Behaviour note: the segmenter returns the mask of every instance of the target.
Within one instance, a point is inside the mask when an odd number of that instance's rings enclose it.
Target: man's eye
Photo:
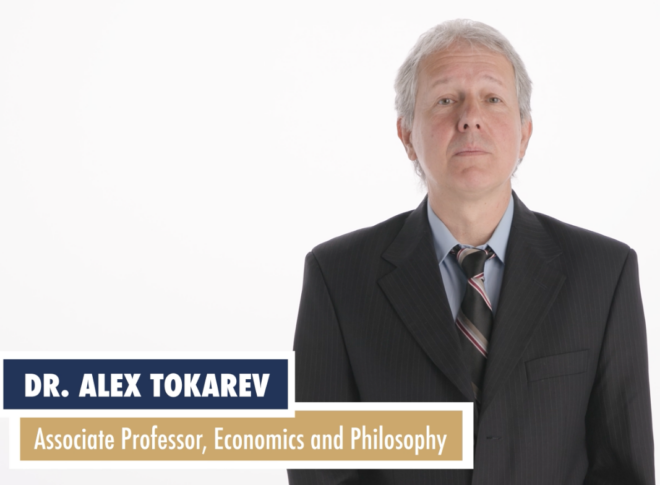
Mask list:
[[[439,100],[438,104],[443,105],[448,105],[452,103],[453,101],[449,98],[443,98]]]
[[[494,103],[500,103],[501,101],[501,99],[497,97],[492,97],[488,98],[489,102]]]

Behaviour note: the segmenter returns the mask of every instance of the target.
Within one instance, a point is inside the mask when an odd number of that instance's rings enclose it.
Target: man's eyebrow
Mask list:
[[[489,74],[483,74],[479,77],[495,83],[503,87],[504,87],[504,83],[499,79]],[[435,87],[437,85],[444,84],[448,84],[452,79],[447,77],[443,77],[434,81],[431,85],[431,87]]]
[[[435,87],[436,85],[445,84],[449,82],[449,79],[447,78],[442,78],[435,80],[431,85],[431,87]]]
[[[483,78],[493,82],[501,86],[504,86],[503,82],[499,79],[495,77],[488,74],[485,74],[481,76]]]

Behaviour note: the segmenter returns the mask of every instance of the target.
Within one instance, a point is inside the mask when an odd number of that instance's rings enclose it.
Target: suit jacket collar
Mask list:
[[[523,204],[514,192],[514,215],[508,245],[500,298],[491,336],[481,409],[482,414],[499,390],[503,387],[510,373],[520,360],[535,331],[545,318],[561,289],[566,278],[560,269],[558,262],[562,251],[534,213]]]
[[[514,192],[514,213],[507,247],[502,287],[490,343],[481,409],[483,413],[520,359],[536,328],[546,315],[566,278],[552,263],[562,252],[533,212],[526,207]],[[463,394],[468,401],[474,400],[469,374],[442,281],[428,221],[426,198],[409,216],[400,232],[381,257],[396,266],[394,270],[379,280],[380,286],[410,332],[431,360]]]
[[[380,279],[379,284],[401,319],[421,347],[432,361],[451,381],[465,397],[466,401],[473,401],[473,393],[469,373],[464,361],[459,339],[444,288],[433,243],[431,230],[428,221],[426,198],[409,216],[400,232],[381,257],[396,266],[394,270]]]

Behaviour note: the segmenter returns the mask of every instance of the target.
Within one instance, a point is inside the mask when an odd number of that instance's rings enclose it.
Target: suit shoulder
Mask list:
[[[313,248],[312,252],[317,259],[325,261],[340,258],[361,258],[368,254],[380,256],[398,234],[412,211],[407,211],[375,225],[357,230],[334,238],[320,244]]]
[[[585,252],[592,254],[599,254],[603,256],[626,259],[632,249],[626,244],[613,238],[567,223],[541,213],[533,212],[544,227],[554,238],[564,252],[579,254]]]

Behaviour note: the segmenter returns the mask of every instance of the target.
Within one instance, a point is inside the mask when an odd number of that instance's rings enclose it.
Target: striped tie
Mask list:
[[[485,250],[474,248],[462,248],[457,244],[451,251],[456,257],[459,264],[467,278],[466,289],[456,321],[464,351],[471,374],[472,384],[478,406],[481,402],[481,391],[485,372],[489,341],[493,324],[493,316],[491,304],[485,290],[484,279],[484,268],[486,260],[495,257],[493,250],[488,246]]]

